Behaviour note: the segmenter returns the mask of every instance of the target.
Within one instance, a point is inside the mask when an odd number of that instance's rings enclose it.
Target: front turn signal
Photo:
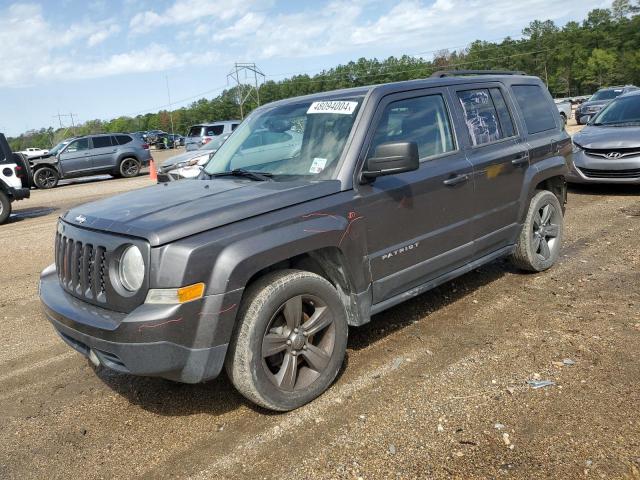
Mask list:
[[[180,304],[203,298],[205,287],[205,283],[197,283],[176,289],[150,289],[146,298],[145,303],[152,304]]]

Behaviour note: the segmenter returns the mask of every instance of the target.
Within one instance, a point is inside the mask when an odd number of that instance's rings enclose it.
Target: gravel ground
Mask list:
[[[37,295],[38,273],[51,262],[56,218],[70,206],[151,184],[147,177],[75,183],[49,191],[34,191],[31,199],[15,204],[16,216],[0,229],[3,260],[1,274],[0,316],[4,323],[0,336],[0,478],[274,478],[640,478],[640,387],[640,253],[637,246],[640,227],[640,188],[619,187],[584,187],[570,190],[565,244],[559,265],[540,275],[521,274],[504,261],[497,261],[375,317],[369,325],[351,330],[346,365],[333,388],[315,402],[289,414],[272,414],[254,407],[237,395],[225,377],[202,385],[181,385],[158,379],[138,378],[91,368],[89,363],[58,340],[41,311]],[[554,385],[533,390],[526,380],[553,380]]]

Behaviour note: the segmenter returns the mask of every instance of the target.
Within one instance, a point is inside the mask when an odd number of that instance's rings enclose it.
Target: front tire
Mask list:
[[[9,217],[11,213],[11,202],[6,193],[0,190],[0,224],[4,224]]]
[[[519,268],[526,271],[541,272],[551,267],[557,260],[561,247],[563,237],[564,221],[562,208],[557,197],[550,191],[543,190],[537,192],[531,200],[528,212],[515,251],[512,255],[512,262]]]
[[[57,171],[50,167],[42,167],[37,169],[33,176],[36,187],[40,189],[49,189],[53,188],[57,186],[59,180],[59,176]]]
[[[291,411],[311,401],[323,393],[335,379],[343,362],[347,346],[348,329],[344,307],[334,286],[323,278],[313,273],[297,270],[286,270],[266,275],[249,287],[239,313],[239,321],[230,344],[225,364],[229,378],[240,393],[253,402],[268,409],[278,411]]]

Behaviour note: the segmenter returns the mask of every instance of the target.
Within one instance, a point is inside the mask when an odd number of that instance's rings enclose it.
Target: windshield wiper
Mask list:
[[[272,174],[268,172],[263,172],[251,171],[243,169],[235,169],[228,171],[220,172],[209,174],[211,178],[226,176],[234,176],[248,178],[257,181],[267,181],[271,180]]]

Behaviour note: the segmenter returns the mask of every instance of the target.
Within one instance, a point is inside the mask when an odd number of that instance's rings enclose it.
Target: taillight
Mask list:
[[[149,149],[149,145],[147,143],[143,143],[142,146],[143,149]]]
[[[205,144],[209,143],[212,139],[211,137],[203,137],[202,143]]]

